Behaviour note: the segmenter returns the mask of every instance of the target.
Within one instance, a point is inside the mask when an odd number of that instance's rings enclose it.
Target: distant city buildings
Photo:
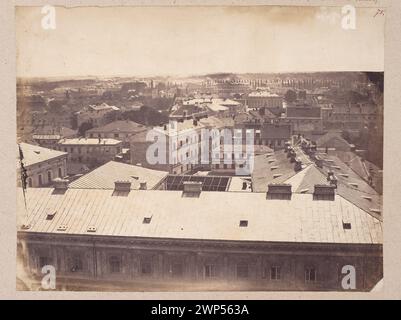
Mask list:
[[[30,274],[39,280],[43,265],[51,264],[57,269],[57,280],[62,288],[84,288],[111,283],[119,288],[132,285],[136,290],[171,288],[234,290],[341,290],[339,275],[344,265],[355,266],[357,291],[370,291],[383,278],[383,170],[380,162],[382,142],[383,96],[362,73],[316,73],[311,74],[222,74],[173,79],[169,77],[89,79],[46,83],[19,83],[17,118],[19,147],[17,160],[18,182],[18,201],[18,252]]]
[[[93,128],[86,131],[86,138],[105,138],[118,140],[122,141],[122,146],[129,148],[130,144],[131,137],[141,132],[147,131],[149,129],[145,126],[129,120],[117,120],[100,127]]]
[[[68,153],[68,161],[85,164],[91,167],[102,164],[115,159],[116,156],[122,152],[122,143],[120,140],[105,138],[72,138],[70,139],[63,139],[58,142],[58,149]]]
[[[117,107],[111,106],[105,103],[98,105],[91,105],[82,109],[75,114],[77,118],[77,126],[80,127],[84,123],[89,123],[96,127],[104,125],[109,122],[112,122],[108,119],[112,119],[112,115],[121,110]]]

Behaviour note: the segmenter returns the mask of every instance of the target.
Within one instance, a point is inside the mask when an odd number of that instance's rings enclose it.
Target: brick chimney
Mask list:
[[[292,192],[292,188],[291,184],[269,184],[268,186],[267,195],[267,199],[273,199],[290,200],[291,198]]]
[[[131,182],[129,181],[115,181],[115,186],[114,191],[119,192],[129,192],[131,189]]]
[[[202,182],[192,181],[187,181],[183,182],[183,197],[199,197],[199,196],[202,191]]]
[[[336,186],[332,185],[326,185],[318,184],[314,186],[313,200],[327,200],[334,201],[335,199],[335,190]]]
[[[57,178],[52,181],[55,190],[67,190],[68,188],[69,181],[65,179]]]

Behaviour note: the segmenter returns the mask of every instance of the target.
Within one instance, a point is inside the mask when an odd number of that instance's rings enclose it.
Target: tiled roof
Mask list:
[[[133,133],[142,131],[146,130],[146,126],[137,123],[129,120],[119,120],[112,122],[103,126],[94,128],[87,130],[87,133],[99,133],[97,132],[106,133],[117,133],[121,132],[126,133]]]
[[[67,153],[38,146],[30,144],[24,143],[20,143],[19,145],[22,151],[23,155],[23,164],[26,166],[34,165],[34,164],[50,160],[67,154]],[[19,163],[19,151],[17,148],[17,153],[18,161]]]
[[[80,189],[69,189],[64,192],[56,192],[51,188],[29,188],[26,193],[26,208],[22,196],[21,188],[18,193],[18,223],[31,226],[22,232],[82,235],[96,235],[128,237],[181,239],[273,242],[357,244],[382,244],[382,223],[340,196],[336,196],[334,201],[314,200],[311,194],[293,194],[291,200],[276,200],[266,199],[265,193],[235,192],[202,192],[197,198],[183,197],[181,191],[135,190],[128,193],[119,194],[110,190]],[[239,227],[240,220],[248,220],[248,227]],[[152,217],[149,224],[143,224],[144,217]],[[343,222],[351,223],[351,229],[344,229]],[[97,232],[87,232],[89,227],[95,227]],[[60,226],[66,226],[65,232],[58,230]],[[47,214],[54,214],[53,219],[47,219]]]
[[[255,156],[254,159],[254,169],[252,173],[252,187],[254,192],[266,192],[269,183],[282,183],[284,182],[297,173],[294,169],[294,163],[291,163],[283,149],[278,151],[269,153],[270,154]]]
[[[168,174],[168,172],[152,170],[138,166],[112,161],[110,161],[79,178],[71,183],[69,187],[71,188],[94,189],[114,189],[114,181],[131,181],[131,189],[139,189],[141,182],[147,182],[147,189],[152,189],[160,183]]]
[[[349,201],[359,208],[378,219],[382,219],[382,197],[372,187],[336,156],[320,154],[323,160],[323,168],[317,167],[299,148],[295,148],[298,158],[302,161],[303,167],[301,171],[297,172],[294,169],[294,164],[290,162],[283,150],[278,152],[275,152],[268,156],[264,155],[255,157],[254,170],[252,174],[252,183],[254,192],[266,192],[269,183],[290,183],[293,187],[293,192],[302,193],[313,193],[314,185],[319,184],[328,184],[327,178],[329,171],[333,172],[337,179],[337,186],[336,193]]]

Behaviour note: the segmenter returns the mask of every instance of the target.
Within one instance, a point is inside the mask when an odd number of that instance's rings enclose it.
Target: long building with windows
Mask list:
[[[38,187],[49,186],[55,178],[64,178],[67,174],[66,166],[68,153],[50,149],[26,143],[19,143],[18,146],[17,172],[18,178],[18,185],[26,185],[26,187]]]
[[[270,184],[266,193],[202,191],[202,183],[195,181],[184,182],[183,189],[175,191],[153,190],[131,190],[130,182],[116,181],[114,190],[78,189],[69,188],[65,181],[59,180],[53,188],[27,189],[24,202],[21,192],[18,204],[18,247],[28,273],[34,277],[41,278],[41,267],[52,264],[56,269],[58,285],[66,289],[90,289],[100,285],[103,289],[140,291],[199,290],[341,290],[342,272],[344,266],[354,266],[356,273],[356,291],[370,291],[383,275],[382,246],[383,240],[381,219],[360,208],[337,193],[333,185],[315,185],[313,193],[294,193],[291,184]]]

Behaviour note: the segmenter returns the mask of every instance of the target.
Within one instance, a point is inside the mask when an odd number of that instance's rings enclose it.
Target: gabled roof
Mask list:
[[[23,159],[22,161],[25,166],[28,166],[43,162],[48,161],[61,156],[67,155],[67,153],[42,147],[36,145],[28,144],[23,142],[18,144],[21,149],[23,155]],[[17,148],[18,161],[19,163],[19,151]]]
[[[156,186],[167,176],[168,172],[153,170],[133,165],[112,161],[111,161],[97,168],[74,181],[69,186],[70,188],[93,189],[114,189],[114,181],[127,181],[131,182],[131,189],[139,189],[141,182],[147,182],[147,189],[152,189]]]
[[[117,194],[111,190],[87,189],[68,189],[64,192],[56,192],[51,188],[30,188],[25,192],[26,208],[21,188],[19,189],[17,210],[20,232],[61,234],[91,236],[95,235],[160,239],[184,239],[199,240],[248,241],[272,243],[366,244],[383,244],[382,223],[340,196],[336,196],[334,201],[314,200],[311,194],[293,194],[290,200],[276,200],[266,199],[265,193],[235,192],[201,192],[198,198],[183,197],[181,191],[145,190],[133,190],[126,194]],[[239,227],[240,220],[248,220],[248,227]],[[143,224],[144,217],[151,217],[150,224]],[[351,223],[351,229],[344,229],[343,222]],[[21,230],[21,224],[31,226],[26,230]],[[47,219],[48,213],[55,214],[51,220]],[[65,232],[58,230],[60,226],[66,226]],[[88,232],[89,227],[96,228],[95,232]]]

